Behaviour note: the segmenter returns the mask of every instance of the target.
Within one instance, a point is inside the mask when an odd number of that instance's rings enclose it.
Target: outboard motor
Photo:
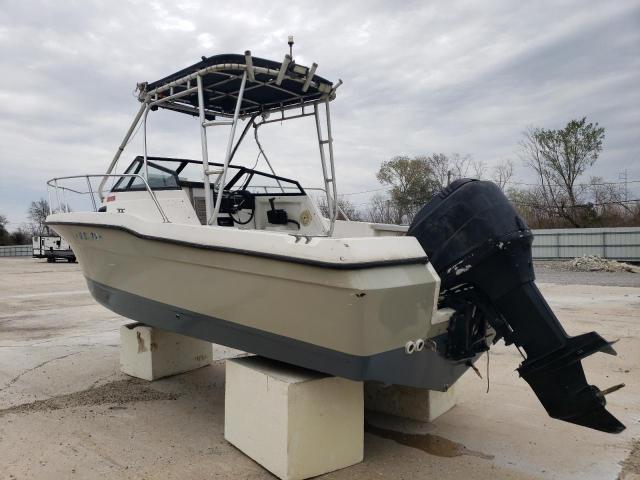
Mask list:
[[[447,354],[452,360],[469,359],[469,365],[483,351],[487,350],[487,338],[491,339],[491,328],[495,331],[494,342],[503,337],[507,345],[513,343],[524,350],[526,357],[518,369],[519,375],[527,381],[551,417],[609,433],[619,433],[626,427],[605,409],[605,394],[618,389],[621,385],[603,391],[587,383],[580,359],[599,351],[615,355],[612,345],[594,331],[573,337],[568,336],[535,284],[531,248],[533,235],[499,188],[491,182],[465,179],[455,181],[432,199],[416,216],[407,233],[417,238],[441,278],[440,307],[450,307],[456,311],[450,321]]]

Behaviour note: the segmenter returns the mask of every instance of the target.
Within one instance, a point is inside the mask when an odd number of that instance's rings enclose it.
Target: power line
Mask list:
[[[559,210],[569,208],[588,208],[596,206],[619,205],[625,203],[631,203],[640,202],[640,198],[627,200],[605,202],[570,205],[560,207],[556,206],[539,204],[533,204],[524,202],[514,201],[512,200],[511,202],[517,205],[526,206],[534,208],[541,208],[545,209],[550,208]]]
[[[358,195],[359,194],[371,193],[380,191],[389,190],[393,188],[392,186],[387,186],[389,187],[383,187],[369,190],[354,192],[345,193],[339,194],[342,196]]]
[[[574,186],[594,186],[615,185],[619,185],[633,183],[640,183],[640,180],[627,180],[629,181],[609,182],[582,183],[575,183]],[[540,186],[540,183],[530,183],[513,181],[509,181],[504,183],[513,184],[531,186]],[[553,186],[559,186],[563,187],[565,185],[557,184],[547,184]]]
[[[616,185],[626,185],[632,183],[640,183],[640,179],[636,180],[625,180],[617,182],[607,182],[585,183],[579,183],[573,185],[575,186],[593,186]],[[340,193],[340,196],[347,196],[371,193],[388,190],[395,188],[392,186],[388,186],[379,188],[361,191],[342,193]],[[512,184],[530,186],[542,186],[538,183],[530,183],[514,181],[508,181],[507,184]],[[550,186],[565,186],[558,184],[550,184]]]
[[[631,203],[640,202],[640,198],[634,199],[619,201],[603,202],[595,203],[579,204],[571,206],[558,207],[540,204],[536,204],[510,200],[515,205],[530,207],[534,208],[562,210],[560,209],[565,208],[567,209],[572,208],[588,208],[598,206],[615,205],[619,205],[625,203]],[[363,202],[355,204],[350,204],[354,207],[357,207],[371,204],[371,202]]]

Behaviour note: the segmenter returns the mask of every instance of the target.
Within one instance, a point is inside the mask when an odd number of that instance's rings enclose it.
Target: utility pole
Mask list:
[[[628,169],[623,170],[625,171],[619,173],[618,179],[624,184],[624,201],[628,203]]]

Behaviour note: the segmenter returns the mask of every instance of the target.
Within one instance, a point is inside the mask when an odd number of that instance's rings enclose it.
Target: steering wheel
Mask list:
[[[233,222],[240,225],[246,225],[253,219],[255,211],[255,197],[249,190],[235,190],[227,192],[228,207],[226,210]],[[244,222],[234,218],[233,214],[237,213],[244,209],[251,209],[251,216]]]

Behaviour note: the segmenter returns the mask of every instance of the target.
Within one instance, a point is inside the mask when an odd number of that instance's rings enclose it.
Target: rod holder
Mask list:
[[[250,50],[246,50],[245,53],[245,60],[247,76],[248,80],[253,82],[255,79],[254,71],[253,67],[252,58]]]
[[[287,56],[286,54],[282,63],[276,79],[276,85],[281,85],[289,65],[291,62],[292,58],[288,53]]]
[[[317,63],[313,63],[307,74],[307,76],[304,83],[302,88],[302,92],[307,92],[318,65]]]

